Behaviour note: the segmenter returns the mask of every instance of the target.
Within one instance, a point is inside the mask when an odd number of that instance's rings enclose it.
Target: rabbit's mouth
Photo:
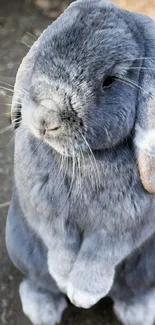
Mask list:
[[[57,127],[50,129],[51,128],[44,130],[46,129],[39,127],[41,126],[36,125],[32,119],[30,123],[25,123],[24,119],[22,119],[21,123],[34,137],[42,142],[46,143],[52,148],[63,156],[72,157],[76,156],[81,155],[89,150],[89,145],[85,137],[84,130],[76,128],[72,129],[71,127],[69,128],[64,127],[60,129],[61,128]]]
[[[59,134],[59,136],[55,134],[55,137],[53,135],[53,131],[45,132],[47,133],[43,134],[43,132],[39,130],[34,128],[34,126],[30,129],[29,130],[34,137],[46,143],[52,148],[59,153],[64,156],[71,157],[82,155],[84,153],[88,151],[88,147],[84,141],[83,142],[83,138],[77,138],[75,134],[71,136],[71,135],[64,134],[60,136]],[[55,133],[59,130],[55,130]]]
[[[87,151],[86,145],[83,142],[79,143],[79,141],[78,141],[74,139],[74,140],[68,137],[67,139],[61,139],[57,140],[52,139],[49,137],[45,137],[44,139],[44,143],[45,142],[49,145],[55,150],[59,153],[64,156],[72,157],[80,155],[85,152]]]

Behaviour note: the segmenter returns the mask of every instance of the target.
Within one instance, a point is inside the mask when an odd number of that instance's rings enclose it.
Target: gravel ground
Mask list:
[[[31,0],[0,0],[0,88],[0,130],[2,130],[9,125],[6,114],[10,107],[12,91],[3,88],[8,88],[12,89],[14,82],[17,69],[23,56],[27,53],[28,49],[27,45],[31,45],[40,33],[52,20],[44,16],[32,5]],[[3,133],[0,131],[0,325],[31,325],[22,312],[18,294],[18,287],[22,276],[14,267],[10,261],[6,251],[4,238],[5,230],[5,225],[8,206],[11,195],[12,182],[13,160],[13,134],[10,129]],[[118,325],[119,323],[113,315],[111,301],[105,299],[93,308],[87,311],[76,308],[72,305],[65,311],[61,325],[108,325]],[[57,0],[57,11],[60,8]],[[5,83],[11,84],[6,85]],[[54,14],[56,15],[56,10]]]

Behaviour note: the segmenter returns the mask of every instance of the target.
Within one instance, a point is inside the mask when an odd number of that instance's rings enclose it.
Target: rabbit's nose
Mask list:
[[[53,115],[49,118],[45,117],[46,118],[41,118],[40,122],[41,132],[44,135],[46,135],[50,133],[51,135],[56,133],[56,132],[60,131],[61,127],[61,122],[59,117],[54,114],[55,115],[51,114]]]

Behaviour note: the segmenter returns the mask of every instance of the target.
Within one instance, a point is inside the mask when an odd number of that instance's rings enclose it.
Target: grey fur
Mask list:
[[[80,0],[75,2],[50,26],[44,32],[25,58],[17,75],[12,112],[13,119],[21,114],[20,122],[15,134],[15,160],[13,197],[8,216],[6,240],[9,253],[14,263],[34,284],[35,298],[39,288],[48,289],[55,297],[61,294],[52,279],[54,278],[61,292],[65,293],[75,305],[88,308],[107,294],[111,295],[115,301],[116,311],[125,324],[139,325],[135,318],[122,316],[123,310],[121,301],[129,306],[128,299],[135,300],[144,295],[148,296],[149,282],[152,288],[155,274],[152,264],[148,262],[154,248],[154,241],[148,239],[155,232],[155,197],[145,191],[140,180],[139,173],[136,163],[136,153],[133,141],[135,124],[141,121],[141,112],[152,94],[144,74],[154,83],[154,69],[146,70],[142,67],[154,68],[155,58],[141,59],[155,54],[155,27],[151,19],[141,15],[130,13],[119,8],[107,1]],[[115,76],[116,80],[110,87],[102,88],[103,81],[108,75]],[[137,253],[141,255],[141,266],[135,270]],[[124,283],[128,280],[128,273],[135,285],[132,290],[132,280],[125,289]],[[140,279],[142,271],[144,275],[136,290],[136,279]],[[122,272],[124,263],[128,264],[129,272]],[[30,287],[28,283],[22,285],[21,289]],[[146,325],[152,325],[153,315]],[[143,245],[146,249],[143,256]],[[142,281],[146,276],[146,284]],[[21,103],[20,108],[16,102]],[[144,93],[141,88],[146,88]],[[132,79],[131,83],[126,79]],[[18,121],[13,120],[14,125]]]

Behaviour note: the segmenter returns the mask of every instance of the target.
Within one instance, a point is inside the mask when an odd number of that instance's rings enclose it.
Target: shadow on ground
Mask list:
[[[0,131],[8,125],[8,119],[6,115],[10,107],[12,91],[11,90],[14,83],[16,72],[23,56],[27,53],[28,49],[27,45],[31,45],[45,27],[51,22],[51,18],[47,18],[34,8],[30,1],[14,0],[0,0],[0,87]],[[7,255],[4,239],[6,218],[8,206],[8,202],[10,201],[12,184],[13,156],[13,133],[9,130],[3,133],[0,132],[0,325],[31,325],[22,312],[18,294],[18,288],[21,278],[21,274],[14,268]],[[61,325],[108,325],[119,325],[112,311],[111,301],[106,299],[101,302],[90,310],[83,310],[70,306],[65,312]]]

